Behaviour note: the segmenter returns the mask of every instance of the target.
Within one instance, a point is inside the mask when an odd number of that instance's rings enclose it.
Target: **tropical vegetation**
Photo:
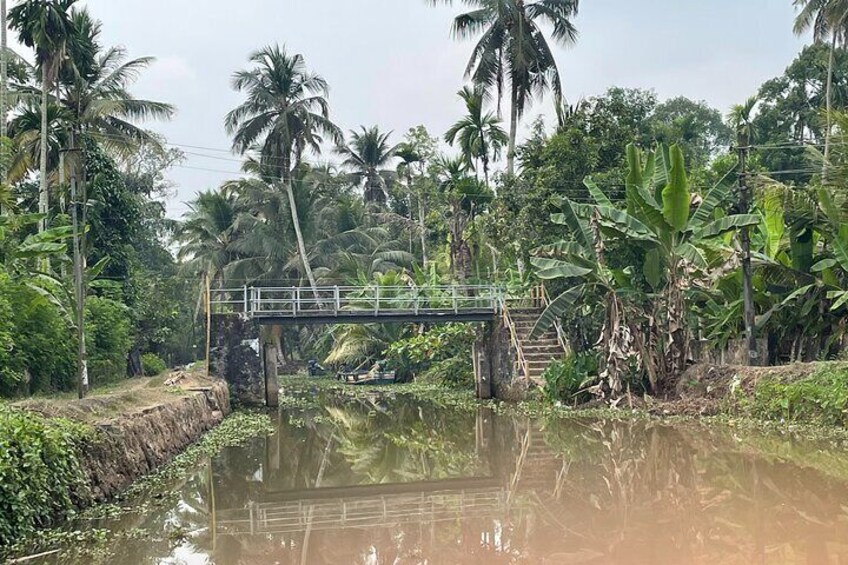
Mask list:
[[[239,102],[222,120],[242,173],[198,192],[179,222],[166,217],[163,204],[171,188],[165,172],[184,158],[179,149],[149,129],[152,121],[170,120],[176,110],[166,102],[136,98],[132,82],[155,61],[105,44],[99,20],[73,0],[21,0],[9,12],[10,27],[33,57],[9,56],[8,139],[3,139],[7,183],[0,190],[0,394],[11,396],[73,389],[86,371],[93,386],[195,360],[204,352],[205,294],[210,290],[249,286],[356,286],[404,301],[425,293],[430,301],[444,300],[440,284],[495,284],[516,295],[542,283],[553,299],[535,327],[538,334],[557,324],[568,350],[548,372],[548,396],[567,402],[598,397],[614,402],[629,393],[667,394],[690,364],[744,344],[744,362],[773,363],[837,358],[843,355],[848,298],[848,192],[848,60],[844,1],[797,0],[796,34],[812,32],[812,40],[784,70],[733,108],[721,109],[680,96],[662,100],[654,91],[613,87],[604,93],[569,103],[563,97],[567,83],[553,50],[578,41],[579,3],[573,0],[474,0],[452,22],[457,39],[474,39],[454,118],[446,131],[431,132],[423,125],[398,133],[377,124],[340,124],[334,115],[329,82],[295,46],[272,43],[248,54],[231,81]],[[377,325],[269,329],[261,338],[275,345],[281,362],[293,368],[314,358],[334,368],[394,364],[400,376],[469,387],[473,326]],[[539,102],[553,108],[554,124],[527,118]],[[521,141],[522,121],[530,133]]]

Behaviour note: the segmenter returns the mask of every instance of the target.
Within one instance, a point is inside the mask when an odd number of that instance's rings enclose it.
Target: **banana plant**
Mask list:
[[[554,222],[567,227],[571,238],[545,251],[558,257],[538,257],[533,261],[539,277],[545,280],[568,279],[576,285],[555,299],[540,319],[534,330],[537,336],[549,328],[554,319],[579,302],[588,285],[614,289],[617,297],[622,295],[621,277],[605,267],[597,252],[613,243],[639,246],[644,252],[644,265],[630,265],[631,272],[640,268],[652,290],[653,309],[645,317],[655,317],[660,335],[647,335],[636,327],[630,327],[632,342],[641,345],[637,354],[655,392],[666,376],[679,374],[685,368],[690,343],[685,292],[697,279],[706,277],[725,260],[731,251],[723,236],[743,226],[754,226],[760,223],[759,215],[725,215],[719,207],[730,194],[729,175],[705,194],[696,205],[689,187],[682,150],[677,145],[643,153],[632,143],[627,147],[628,173],[626,181],[626,209],[616,207],[590,177],[585,184],[595,204],[580,204],[566,200],[563,204],[564,214],[552,217]],[[620,345],[601,342],[604,348]]]
[[[817,287],[826,289],[828,299],[832,300],[831,311],[836,311],[848,304],[848,285],[845,280],[848,275],[848,225],[845,212],[846,202],[838,203],[827,189],[821,188],[819,192],[819,205],[828,223],[829,229],[824,235],[831,256],[823,258],[812,266],[811,271],[816,276],[816,280],[810,284],[799,288],[786,299],[793,300],[804,295]]]
[[[605,249],[600,231],[599,215],[584,216],[577,212],[587,210],[566,198],[561,204],[561,213],[552,215],[552,222],[563,227],[573,237],[538,250],[532,261],[538,277],[543,280],[565,279],[575,284],[552,300],[535,325],[531,337],[542,336],[567,310],[577,308],[581,302],[599,297],[603,307],[603,325],[598,342],[602,349],[599,371],[599,382],[589,391],[599,396],[619,397],[624,390],[625,379],[634,364],[639,364],[640,358],[632,329],[638,324],[638,314],[628,307],[633,301],[628,299],[628,294],[635,291],[628,271],[610,268],[607,264]]]

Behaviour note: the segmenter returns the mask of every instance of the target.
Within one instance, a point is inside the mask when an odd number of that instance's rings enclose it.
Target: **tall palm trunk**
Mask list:
[[[40,231],[45,231],[47,227],[47,220],[46,215],[49,210],[49,200],[47,176],[47,156],[48,134],[48,111],[49,75],[47,62],[42,64],[41,121],[40,165],[39,214],[45,215],[45,218],[40,221]]]
[[[284,182],[289,202],[293,225],[295,230],[298,247],[298,250],[305,273],[309,281],[313,291],[314,297],[318,300],[318,285],[311,267],[306,248],[300,224],[298,211],[292,184],[291,179],[287,178]]]
[[[0,142],[2,142],[2,155],[0,155],[0,167],[2,167],[2,171],[0,171],[0,180],[5,186],[8,182],[8,174],[7,151],[5,140],[8,134],[7,127],[8,85],[7,20],[7,4],[6,0],[0,0]]]
[[[829,180],[829,164],[831,144],[832,120],[833,92],[833,81],[835,58],[835,54],[838,36],[834,30],[830,48],[826,91],[826,122],[825,141],[823,165],[822,176],[823,185],[827,185]]]
[[[517,85],[512,84],[511,89],[511,117],[507,158],[507,173],[512,177],[515,173],[515,165],[516,145],[518,122],[518,92]]]
[[[419,227],[422,251],[422,266],[426,267],[427,265],[426,227],[425,222],[425,208],[423,191],[419,191],[418,198],[418,215]]]

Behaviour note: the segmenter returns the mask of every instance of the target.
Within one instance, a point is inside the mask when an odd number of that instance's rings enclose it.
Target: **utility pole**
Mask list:
[[[87,293],[82,239],[84,230],[85,214],[82,214],[82,223],[80,219],[79,205],[85,206],[85,197],[80,198],[77,177],[79,161],[76,157],[75,136],[72,128],[69,135],[69,148],[65,151],[71,154],[72,171],[70,181],[70,204],[72,220],[73,238],[73,282],[74,286],[76,329],[78,344],[78,395],[81,400],[88,393],[89,383],[85,329],[85,305]]]
[[[750,231],[748,226],[743,226],[740,230],[740,241],[742,253],[743,299],[745,334],[746,334],[747,364],[752,367],[760,364],[755,324],[755,309],[753,291],[753,275],[752,268]],[[750,188],[747,182],[747,166],[748,154],[750,149],[748,141],[744,136],[740,135],[738,152],[739,166],[739,196],[740,214],[750,214],[751,202]]]

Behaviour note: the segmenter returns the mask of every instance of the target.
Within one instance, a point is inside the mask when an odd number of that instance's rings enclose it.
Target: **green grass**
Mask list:
[[[769,420],[818,425],[848,427],[848,369],[823,366],[809,376],[795,381],[788,382],[775,378],[765,378],[756,384],[752,394],[737,400],[737,406],[756,418]]]

